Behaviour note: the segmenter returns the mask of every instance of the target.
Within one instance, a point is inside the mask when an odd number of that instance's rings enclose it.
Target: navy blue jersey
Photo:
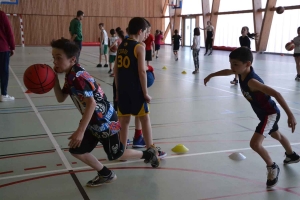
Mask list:
[[[117,75],[118,81],[117,80],[118,88],[118,92],[127,92],[134,91],[138,92],[142,91],[138,70],[138,61],[135,48],[140,44],[136,41],[130,38],[127,39],[123,40],[118,49],[117,57],[118,77]]]
[[[241,47],[245,46],[243,47],[249,47],[247,48],[251,49],[251,44],[250,40],[248,36],[240,36],[239,39],[240,45]]]
[[[250,103],[254,111],[258,117],[260,119],[268,115],[275,114],[280,112],[276,104],[271,98],[270,96],[262,92],[258,91],[252,92],[249,87],[248,84],[249,80],[254,79],[258,81],[263,84],[264,84],[263,80],[255,73],[253,68],[251,65],[251,70],[250,72],[244,80],[241,79],[241,75],[239,75],[240,84],[241,90],[244,96]]]

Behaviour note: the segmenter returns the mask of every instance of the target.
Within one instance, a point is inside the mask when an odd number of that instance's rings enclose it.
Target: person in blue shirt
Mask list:
[[[204,80],[205,86],[211,78],[217,76],[226,76],[234,74],[238,74],[239,77],[241,90],[243,95],[249,102],[260,121],[250,141],[250,147],[260,155],[262,159],[266,162],[268,173],[266,187],[272,187],[277,184],[280,171],[280,169],[276,163],[272,160],[269,154],[262,144],[264,139],[269,135],[273,138],[279,141],[284,148],[286,157],[283,162],[286,164],[296,163],[300,161],[299,155],[293,151],[289,141],[284,135],[279,132],[278,123],[280,116],[280,112],[276,104],[271,97],[274,97],[287,114],[288,120],[288,126],[294,131],[297,123],[295,118],[281,94],[272,88],[264,84],[263,80],[256,74],[252,66],[253,58],[251,50],[246,47],[240,47],[231,52],[229,56],[230,60],[231,69],[225,69],[208,75]]]

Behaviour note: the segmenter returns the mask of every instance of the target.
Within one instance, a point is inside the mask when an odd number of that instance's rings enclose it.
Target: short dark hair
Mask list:
[[[117,32],[113,29],[111,29],[110,32],[111,35],[113,35]]]
[[[147,23],[147,27],[145,28],[151,27],[151,25],[149,21],[144,18],[143,18],[146,22]]]
[[[239,48],[238,48],[234,50],[229,54],[229,58],[232,59],[238,60],[244,63],[248,62],[249,60],[252,64],[253,60],[253,55],[250,49],[246,47],[241,47]]]
[[[83,11],[79,10],[77,12],[77,17],[79,17],[83,15],[84,14]]]
[[[99,23],[99,26],[104,26],[104,23]]]
[[[121,38],[123,41],[125,38],[124,33],[125,32],[121,30],[117,32],[117,33],[120,39]]]
[[[51,47],[63,50],[67,57],[68,58],[72,58],[74,56],[76,57],[78,54],[80,50],[77,44],[74,42],[64,38],[63,38],[56,40],[52,40],[51,43]]]
[[[122,30],[120,29],[122,28],[118,27],[115,29],[117,33],[118,32]]]
[[[144,31],[148,27],[147,22],[144,18],[139,17],[135,17],[133,18],[129,21],[128,28],[128,32],[130,35],[134,35],[138,33],[140,30]]]
[[[177,36],[178,33],[178,30],[176,28],[174,32]]]
[[[194,28],[194,34],[195,36],[199,36],[200,34],[200,29],[198,28]]]

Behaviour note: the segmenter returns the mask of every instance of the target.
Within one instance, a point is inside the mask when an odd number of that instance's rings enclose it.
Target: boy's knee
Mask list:
[[[280,134],[277,130],[276,132],[274,132],[270,134],[272,138],[273,138],[279,141],[283,138],[282,137],[281,132]]]
[[[255,141],[250,141],[250,147],[255,151],[261,147],[261,144]]]

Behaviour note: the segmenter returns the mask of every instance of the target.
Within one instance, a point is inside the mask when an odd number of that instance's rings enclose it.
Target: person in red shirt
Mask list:
[[[151,33],[151,28],[150,26],[147,30],[146,37],[147,38],[144,42],[146,45],[146,54],[145,59],[147,62],[147,66],[149,66],[149,62],[152,61],[152,52],[154,56],[155,52],[155,48],[154,37]]]
[[[7,94],[8,81],[9,77],[9,63],[10,55],[11,57],[14,53],[15,47],[14,35],[13,35],[10,23],[6,15],[7,14],[2,11],[0,11],[0,70],[1,90],[0,102],[7,101],[13,101],[15,98]]]
[[[160,46],[161,42],[163,39],[163,35],[161,31],[157,30],[156,29],[155,38],[155,45],[156,57],[157,60],[158,56],[158,51],[160,50]]]

